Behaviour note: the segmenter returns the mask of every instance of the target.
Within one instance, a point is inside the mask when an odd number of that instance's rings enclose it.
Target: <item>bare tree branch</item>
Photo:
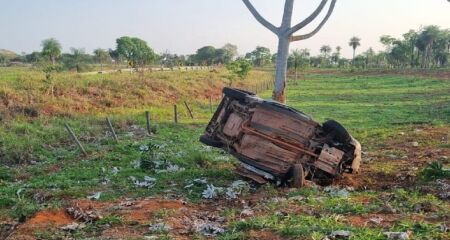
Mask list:
[[[261,16],[251,3],[249,0],[242,0],[243,2],[255,18],[258,22],[277,35],[279,34],[279,28],[276,27],[265,19],[265,18]]]
[[[307,39],[315,35],[316,33],[320,31],[320,30],[325,24],[327,22],[333,11],[336,3],[336,0],[332,0],[328,11],[327,14],[318,27],[311,32],[307,34],[295,36],[292,36],[290,39],[291,42],[303,40]]]
[[[314,20],[322,11],[328,1],[329,0],[322,0],[320,4],[316,10],[308,17],[304,20],[298,24],[292,27],[288,32],[289,35],[291,35],[303,28]]]

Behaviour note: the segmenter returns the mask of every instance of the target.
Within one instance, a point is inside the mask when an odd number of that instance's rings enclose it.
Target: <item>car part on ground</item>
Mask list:
[[[353,173],[358,172],[361,159],[361,145],[347,131],[343,126],[334,120],[330,120],[321,125],[306,114],[297,110],[277,102],[263,100],[252,93],[237,89],[229,88],[223,88],[224,97],[213,116],[200,140],[204,144],[226,150],[240,161],[243,165],[236,169],[237,173],[258,183],[262,184],[270,181],[282,184],[288,183],[295,187],[302,187],[305,183],[305,178],[326,184],[345,173]]]

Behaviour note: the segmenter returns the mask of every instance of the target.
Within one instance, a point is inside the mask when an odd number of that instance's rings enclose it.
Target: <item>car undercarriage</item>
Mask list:
[[[358,171],[361,158],[361,146],[337,121],[330,120],[321,125],[306,114],[276,102],[267,101],[257,97],[252,93],[230,88],[224,88],[224,97],[200,140],[207,145],[222,148],[237,158],[242,164],[235,170],[241,175],[262,184],[271,181],[280,184],[289,184],[296,187],[300,187],[304,185],[306,179],[312,180],[322,184],[327,184],[344,173],[354,173]]]

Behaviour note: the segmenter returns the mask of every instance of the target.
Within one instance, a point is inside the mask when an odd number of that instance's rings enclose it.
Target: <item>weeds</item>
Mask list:
[[[420,178],[425,181],[433,181],[439,179],[450,179],[450,169],[445,169],[442,163],[442,162],[437,161],[435,162],[429,163],[422,171],[420,174]]]

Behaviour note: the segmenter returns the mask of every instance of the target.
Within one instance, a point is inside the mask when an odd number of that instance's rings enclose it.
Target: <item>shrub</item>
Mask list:
[[[249,72],[251,69],[251,63],[244,59],[238,59],[238,60],[231,62],[228,64],[227,64],[226,68],[231,72],[239,77],[239,78],[244,79],[248,76]]]
[[[428,181],[439,179],[446,179],[450,178],[450,170],[444,168],[443,164],[441,162],[437,161],[435,162],[429,163],[422,171],[420,175],[423,180]]]

